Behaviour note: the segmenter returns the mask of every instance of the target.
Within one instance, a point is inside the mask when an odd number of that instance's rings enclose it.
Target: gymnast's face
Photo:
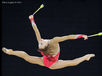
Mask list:
[[[39,43],[39,49],[43,49],[48,46],[48,44],[49,40],[46,40],[42,39]]]

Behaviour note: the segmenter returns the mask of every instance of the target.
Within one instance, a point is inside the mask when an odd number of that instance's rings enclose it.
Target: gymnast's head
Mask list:
[[[45,39],[41,39],[41,41],[39,43],[39,48],[40,50],[44,50],[47,49],[47,48],[49,44],[49,41],[51,40]]]

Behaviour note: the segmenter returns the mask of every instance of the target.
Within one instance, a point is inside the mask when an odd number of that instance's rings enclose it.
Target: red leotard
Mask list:
[[[40,52],[42,56],[43,54],[43,62],[46,67],[49,67],[57,61],[59,57],[60,52],[60,50],[56,56],[52,56],[47,54],[48,55],[44,55],[44,54],[41,50]]]

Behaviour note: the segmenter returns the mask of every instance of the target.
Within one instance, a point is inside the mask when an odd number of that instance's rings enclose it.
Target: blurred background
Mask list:
[[[61,36],[73,34],[84,34],[88,35],[95,34],[102,31],[102,21],[101,23],[102,18],[101,5],[102,7],[100,0],[41,0],[43,1],[37,0],[18,0],[2,0],[2,20],[1,37],[2,47],[6,47],[10,49],[10,48],[16,50],[22,50],[33,56],[37,56],[41,57],[40,53],[38,51],[37,53],[38,45],[35,34],[32,27],[28,17],[42,4],[46,6],[34,15],[35,21],[39,30],[41,34],[42,38],[50,39],[56,36]],[[84,62],[80,64],[77,66],[64,68],[64,69],[55,70],[51,70],[45,67],[39,66],[40,65],[31,64],[20,58],[15,56],[11,56],[6,54],[2,52],[1,67],[1,71],[2,75],[1,76],[39,76],[43,75],[46,76],[56,76],[56,75],[60,76],[64,75],[65,76],[102,76],[101,68],[100,67],[102,63],[102,57],[101,59],[102,49],[102,36],[98,37],[92,37],[85,41],[82,39],[73,40],[67,41],[60,43],[61,51],[60,58],[58,59],[69,60],[80,57],[84,55],[89,53],[93,53],[97,55],[88,62]]]

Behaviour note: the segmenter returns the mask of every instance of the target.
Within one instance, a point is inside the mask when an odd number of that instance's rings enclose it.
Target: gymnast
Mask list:
[[[66,67],[75,66],[76,66],[84,61],[89,61],[93,56],[94,58],[95,54],[87,54],[81,57],[70,60],[59,60],[60,50],[60,48],[59,43],[64,41],[66,40],[70,40],[75,39],[84,38],[84,40],[87,40],[88,38],[88,36],[83,34],[69,35],[59,37],[59,36],[54,37],[51,39],[44,39],[42,38],[35,22],[34,19],[33,15],[30,15],[29,18],[31,22],[33,28],[35,32],[38,43],[38,46],[39,50],[37,50],[41,53],[42,57],[32,56],[28,55],[26,52],[22,51],[15,50],[11,49],[8,49],[4,47],[2,49],[3,52],[9,55],[14,55],[24,59],[26,61],[33,64],[37,64],[41,66],[44,66],[50,69],[61,69]]]

